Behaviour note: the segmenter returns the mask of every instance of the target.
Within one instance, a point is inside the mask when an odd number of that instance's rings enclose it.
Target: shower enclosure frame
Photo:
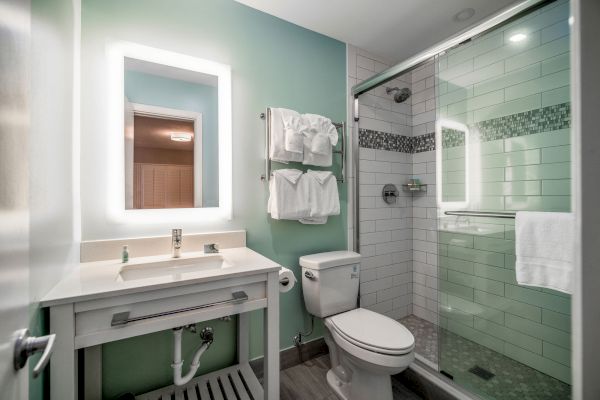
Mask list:
[[[353,99],[352,106],[352,118],[355,122],[359,122],[359,96],[423,64],[434,57],[509,22],[523,13],[543,6],[555,0],[526,0],[507,9],[494,14],[476,25],[405,60],[379,73],[352,87],[350,91]],[[358,193],[359,183],[359,166],[360,162],[359,153],[358,124],[353,125],[350,150],[352,154],[353,179],[352,190],[354,203],[352,216],[353,224],[353,250],[359,252],[360,248],[359,203],[360,197]]]
[[[553,2],[555,0],[526,0],[493,15],[472,27],[417,54],[353,86],[350,91],[352,98],[352,118],[355,123],[352,130],[349,151],[351,151],[352,168],[353,176],[351,189],[354,203],[352,209],[353,233],[353,250],[360,253],[360,225],[359,221],[360,201],[359,189],[360,185],[359,128],[359,96],[420,66],[429,60],[445,52],[510,22],[524,14]],[[433,371],[425,364],[421,365],[417,363],[412,367],[417,373],[441,387],[448,393],[458,398],[472,399],[473,394],[457,384],[449,383],[437,370]],[[502,214],[501,218],[514,218],[514,216]],[[575,385],[572,389],[575,394]]]

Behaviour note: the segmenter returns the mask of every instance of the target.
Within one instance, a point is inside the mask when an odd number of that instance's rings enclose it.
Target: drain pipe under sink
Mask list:
[[[182,340],[183,327],[173,328],[174,342],[174,358],[172,366],[173,370],[173,381],[176,386],[182,386],[189,382],[194,376],[200,365],[200,359],[203,354],[211,345],[214,339],[214,330],[210,327],[204,327],[200,333],[200,336],[202,340],[202,344],[198,348],[195,353],[188,372],[185,376],[182,376],[183,362],[181,354]]]

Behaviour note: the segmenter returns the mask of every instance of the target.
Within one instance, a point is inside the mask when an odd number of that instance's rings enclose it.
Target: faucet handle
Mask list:
[[[219,252],[218,247],[218,245],[214,243],[209,243],[211,244],[204,244],[204,253],[217,253]]]

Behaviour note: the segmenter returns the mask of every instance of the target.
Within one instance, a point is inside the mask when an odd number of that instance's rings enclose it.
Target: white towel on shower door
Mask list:
[[[539,212],[517,212],[515,221],[516,279],[518,284],[552,289],[567,293],[572,293],[572,281],[574,252],[575,248],[574,244],[575,222],[573,213]]]

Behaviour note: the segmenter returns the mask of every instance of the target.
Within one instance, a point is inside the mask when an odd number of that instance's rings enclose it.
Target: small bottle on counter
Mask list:
[[[127,263],[129,260],[128,244],[123,246],[122,257],[122,261],[123,263]]]

